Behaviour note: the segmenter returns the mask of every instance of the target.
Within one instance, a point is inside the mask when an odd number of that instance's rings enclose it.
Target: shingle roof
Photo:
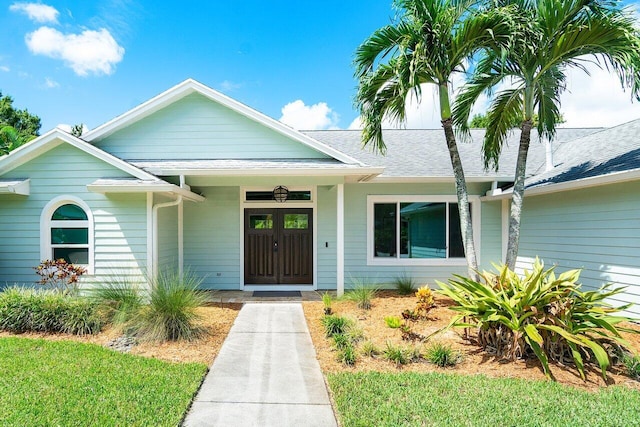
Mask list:
[[[347,154],[368,165],[386,167],[382,177],[453,177],[453,172],[442,129],[431,129],[427,130],[383,130],[383,136],[387,149],[387,156],[372,153],[369,148],[361,149],[361,130],[352,130],[306,131],[302,132],[321,142]],[[513,179],[519,142],[519,131],[511,132],[500,158],[498,171],[485,171],[481,152],[484,130],[472,129],[470,142],[458,142],[466,178],[496,178]],[[533,131],[529,155],[527,172],[531,176],[545,160],[545,145],[538,139],[537,132]],[[600,130],[600,128],[590,128],[586,129],[558,129],[555,144],[560,146],[567,141],[587,135]]]
[[[640,168],[640,119],[585,136],[560,145],[554,153],[554,163],[556,167],[544,173],[542,168],[538,174],[527,181],[527,188],[538,187],[620,172],[629,171]]]

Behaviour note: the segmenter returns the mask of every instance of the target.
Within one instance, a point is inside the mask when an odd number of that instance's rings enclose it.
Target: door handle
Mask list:
[[[276,241],[274,241],[273,247],[273,251],[276,252],[278,251],[278,242]]]

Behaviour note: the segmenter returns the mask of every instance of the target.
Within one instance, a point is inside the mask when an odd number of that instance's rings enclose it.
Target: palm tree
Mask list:
[[[465,61],[487,46],[496,47],[508,39],[509,28],[500,9],[483,10],[477,0],[396,0],[394,4],[401,13],[396,22],[378,29],[357,48],[355,60],[356,75],[359,85],[355,101],[363,124],[362,145],[372,144],[375,151],[386,152],[382,129],[383,120],[387,119],[404,122],[407,97],[413,94],[419,102],[423,83],[436,85],[439,95],[440,116],[455,178],[462,236],[470,275],[475,276],[478,268],[465,178],[453,128],[450,99],[451,81],[453,73],[462,72]]]
[[[11,151],[18,147],[26,142],[25,140],[13,126],[5,125],[0,125],[0,156],[7,154]]]
[[[640,87],[640,43],[632,15],[615,1],[579,0],[518,0],[496,2],[496,6],[512,5],[515,14],[511,22],[518,39],[506,56],[504,51],[491,52],[479,61],[473,75],[457,98],[454,113],[455,124],[466,132],[469,114],[475,102],[483,92],[490,92],[502,83],[509,87],[495,94],[487,114],[488,123],[483,145],[484,167],[497,169],[500,152],[514,121],[520,122],[520,138],[510,211],[508,247],[505,263],[513,270],[517,258],[522,207],[525,188],[527,158],[534,116],[538,115],[537,128],[539,136],[554,139],[556,126],[562,119],[560,112],[560,95],[565,90],[566,72],[571,67],[589,73],[585,66],[589,62],[617,72],[623,87],[630,88],[637,99]]]

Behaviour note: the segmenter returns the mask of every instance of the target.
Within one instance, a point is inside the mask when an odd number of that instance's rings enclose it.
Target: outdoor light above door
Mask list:
[[[288,198],[289,194],[289,191],[287,187],[283,186],[278,186],[274,188],[273,193],[273,197],[276,202],[286,202]]]

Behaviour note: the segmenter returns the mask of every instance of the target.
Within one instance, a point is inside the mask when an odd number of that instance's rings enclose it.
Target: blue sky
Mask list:
[[[355,49],[374,30],[388,23],[393,14],[390,0],[260,1],[196,1],[170,2],[143,0],[69,1],[45,0],[38,3],[4,1],[0,15],[0,90],[14,98],[16,106],[28,109],[42,118],[44,132],[60,124],[84,123],[93,128],[121,114],[187,78],[191,77],[264,113],[298,128],[349,128],[357,117],[352,102],[356,84],[351,63]],[[569,92],[563,100],[564,114],[569,126],[609,126],[640,117],[640,106],[631,103],[614,79],[596,70],[591,78],[578,75],[569,81]],[[432,108],[433,96],[427,92],[421,105],[414,105],[407,127],[438,127],[438,119]]]

